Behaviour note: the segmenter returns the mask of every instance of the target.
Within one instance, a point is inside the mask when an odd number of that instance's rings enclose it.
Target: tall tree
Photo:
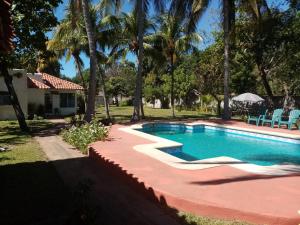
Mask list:
[[[136,80],[136,84],[134,102],[134,109],[131,121],[136,121],[140,120],[140,112],[142,101],[141,103],[142,93],[142,70],[143,66],[142,65],[144,54],[143,40],[144,36],[144,31],[145,5],[144,7],[145,3],[143,0],[137,0],[137,15],[138,35],[138,64]]]
[[[74,7],[77,11],[77,13],[82,12],[84,20],[85,27],[88,40],[89,51],[88,54],[90,58],[90,76],[89,83],[88,96],[87,107],[84,119],[89,122],[90,122],[95,112],[95,104],[96,86],[96,82],[97,72],[99,72],[100,78],[102,82],[102,89],[106,111],[106,118],[110,119],[108,107],[108,103],[106,97],[104,80],[103,73],[98,66],[97,48],[96,29],[97,18],[93,18],[93,10],[90,4],[89,0],[70,0]],[[120,1],[103,0],[98,3],[100,10],[104,10],[111,6],[118,8]]]
[[[13,84],[13,76],[9,74],[8,70],[7,63],[4,59],[1,59],[0,66],[0,72],[4,79],[8,92],[10,96],[10,100],[15,112],[19,125],[21,130],[25,132],[29,131],[29,129],[26,122],[24,114],[21,107],[16,93]]]
[[[90,122],[95,112],[95,106],[96,86],[96,82],[97,64],[98,66],[97,59],[96,46],[95,31],[95,27],[93,27],[92,21],[90,15],[90,8],[88,0],[81,0],[82,9],[85,25],[88,41],[89,48],[90,64],[90,78],[89,83],[88,96],[87,107],[84,119],[88,122]]]
[[[54,13],[55,8],[63,1],[61,0],[38,0],[34,1],[28,0],[13,0],[13,6],[12,15],[14,27],[15,34],[16,36],[13,41],[14,42],[15,50],[11,56],[13,61],[13,65],[16,67],[25,69],[29,72],[36,72],[37,66],[39,61],[39,57],[40,53],[46,51],[46,42],[48,41],[47,32],[51,31],[58,23],[57,19]]]
[[[100,85],[102,89],[105,110],[106,114],[106,118],[110,119],[109,107],[109,103],[107,99],[107,93],[106,76],[106,72],[108,68],[110,68],[113,63],[116,63],[120,56],[117,51],[115,47],[119,36],[122,32],[119,18],[115,15],[106,15],[107,13],[105,9],[110,8],[111,4],[105,3],[106,7],[104,5],[100,5],[99,10],[94,10],[96,16],[96,12],[98,12],[99,17],[95,16],[96,28],[96,41],[99,47],[97,53],[98,61],[101,65],[99,68]],[[114,6],[118,12],[118,4],[118,3],[114,1]]]
[[[34,1],[28,0],[15,0],[13,3],[14,9],[11,11],[15,36],[13,40],[15,49],[10,54],[0,55],[1,73],[4,77],[10,96],[12,104],[15,110],[19,123],[21,129],[27,132],[28,128],[25,119],[25,117],[19,104],[13,85],[13,77],[8,72],[7,68],[22,68],[26,69],[30,72],[36,72],[38,61],[38,52],[47,50],[45,43],[47,40],[46,33],[51,30],[51,28],[57,25],[57,20],[54,14],[54,8],[57,7],[61,0],[38,0]],[[5,3],[7,1],[1,1],[1,3]],[[2,5],[0,9],[3,9]],[[5,14],[1,14],[1,16]]]
[[[15,111],[16,116],[18,120],[21,131],[28,131],[28,127],[26,123],[24,114],[18,100],[12,81],[13,77],[9,74],[6,56],[13,50],[12,39],[14,38],[13,27],[10,10],[11,10],[11,1],[0,1],[0,29],[1,30],[0,37],[1,41],[0,46],[0,73],[4,78],[5,83],[9,94],[12,105]]]
[[[224,41],[224,108],[223,119],[227,120],[231,118],[230,114],[229,101],[230,95],[229,88],[230,66],[230,48],[232,43],[232,39],[231,39],[233,31],[234,21],[235,16],[234,7],[234,0],[223,0],[223,19]]]
[[[223,8],[223,19],[224,41],[224,110],[223,119],[230,119],[229,100],[229,87],[230,65],[230,45],[232,44],[232,40],[235,16],[235,0],[222,0]],[[195,30],[198,21],[207,7],[210,1],[208,0],[205,1],[201,0],[187,0],[183,1],[177,0],[173,0],[171,6],[171,10],[176,14],[181,16],[185,16],[187,19],[187,24],[188,30]]]
[[[135,9],[137,12],[136,16],[138,31],[138,58],[137,62],[138,64],[136,82],[135,94],[134,101],[134,109],[131,120],[136,121],[140,120],[140,113],[142,102],[142,76],[143,70],[144,48],[144,21],[148,12],[149,4],[150,4],[150,0],[136,0],[136,9]],[[162,10],[164,6],[164,0],[153,0],[154,5],[157,11],[162,11]]]
[[[183,53],[188,53],[189,50],[197,49],[197,46],[202,39],[201,39],[200,35],[195,32],[186,32],[184,25],[185,20],[181,17],[177,17],[169,14],[170,15],[164,15],[159,18],[160,27],[159,31],[155,34],[149,37],[148,39],[152,39],[152,42],[157,45],[158,48],[160,48],[162,53],[167,61],[169,65],[169,69],[168,70],[171,77],[171,98],[172,116],[175,117],[175,107],[174,100],[175,102],[174,89],[174,68],[177,61]]]
[[[59,57],[57,57],[56,53],[52,51],[47,51],[41,52],[38,57],[38,62],[36,71],[38,72],[47,73],[53,75],[57,77],[60,77],[60,73],[61,65],[59,61]]]
[[[217,112],[218,116],[221,116],[221,101],[224,99],[222,94],[224,87],[224,80],[223,76],[224,76],[223,70],[224,58],[224,44],[222,38],[216,38],[216,42],[204,50],[200,52],[197,60],[196,74],[198,87],[198,90],[201,95],[210,95],[216,100],[217,104]]]
[[[124,60],[128,52],[132,52],[138,60],[139,56],[139,31],[137,17],[137,11],[135,10],[130,13],[123,13],[121,17],[121,22],[122,28],[119,33],[115,35],[116,42],[113,48],[114,49],[113,54],[117,57],[123,56]],[[154,30],[154,23],[150,20],[145,17],[143,23],[143,59],[144,57],[144,51],[146,55],[148,55],[150,48],[152,52],[152,47],[145,41],[145,37],[149,36],[149,31]],[[134,104],[139,104],[139,106],[135,105],[135,107],[140,107],[135,109],[133,121],[140,119],[140,111],[142,108],[141,100],[142,94],[142,90],[140,90],[140,100],[134,101]],[[136,95],[140,84],[142,89],[142,72],[139,76],[137,71],[136,81],[134,100],[136,100]],[[141,71],[140,72],[144,69],[140,67]],[[139,64],[139,59],[137,63]],[[140,64],[142,67],[142,62]]]
[[[246,22],[248,30],[244,35],[251,40],[251,44],[249,41],[247,47],[253,56],[256,65],[259,72],[260,78],[265,89],[265,91],[269,98],[269,102],[274,106],[274,95],[271,86],[269,82],[269,71],[270,71],[268,67],[269,63],[269,59],[265,57],[267,49],[269,44],[275,40],[274,34],[276,31],[276,26],[277,22],[270,9],[266,0],[249,0],[247,1],[240,1],[239,4],[240,12],[247,15],[248,18]]]
[[[86,97],[87,85],[83,77],[82,70],[83,66],[83,62],[80,56],[80,52],[87,50],[87,39],[86,37],[82,19],[82,16],[77,14],[72,4],[67,5],[67,9],[65,17],[56,28],[54,32],[53,38],[47,42],[47,48],[53,51],[60,57],[65,56],[68,62],[72,56],[76,65],[77,73],[81,79],[81,85],[83,86],[85,94],[85,103],[86,101]]]

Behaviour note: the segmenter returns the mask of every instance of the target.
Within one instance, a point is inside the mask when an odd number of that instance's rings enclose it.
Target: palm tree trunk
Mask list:
[[[174,64],[173,59],[173,55],[172,53],[170,62],[171,66],[170,72],[171,74],[171,103],[172,113],[172,117],[175,118],[175,113],[174,98],[174,68],[173,70],[174,65],[172,64]]]
[[[284,98],[283,107],[285,109],[290,110],[295,107],[295,101],[292,96],[292,94],[290,90],[290,86],[285,82],[283,82],[283,89],[285,94]]]
[[[107,98],[106,92],[105,81],[104,74],[103,70],[100,74],[101,84],[102,82],[101,86],[102,86],[103,99],[105,108],[106,117],[109,121],[110,120],[109,105]]]
[[[272,106],[274,106],[274,96],[270,85],[267,78],[267,74],[264,68],[262,67],[264,66],[258,65],[259,71],[262,81],[264,87],[267,94],[269,98],[269,101]]]
[[[224,110],[223,119],[227,120],[230,119],[229,100],[229,84],[230,68],[229,64],[230,50],[230,7],[229,5],[231,0],[223,0],[223,19],[224,39]]]
[[[143,4],[143,0],[138,0],[137,3],[137,10],[138,30],[138,49],[139,47],[138,54],[138,68],[136,80],[135,96],[134,101],[134,109],[131,121],[136,121],[140,120],[140,111],[142,87],[142,66],[144,54],[143,44],[144,24],[144,17]]]
[[[217,115],[220,116],[221,114],[221,101],[217,95],[216,94],[212,94],[213,98],[217,101]]]
[[[94,32],[91,20],[89,13],[89,4],[87,0],[82,0],[82,7],[85,24],[88,40],[89,47],[90,61],[90,77],[88,93],[88,98],[86,111],[84,119],[85,121],[89,122],[91,121],[95,111],[95,105],[96,85],[96,78],[97,66],[96,49],[96,45]]]
[[[84,98],[85,110],[87,107],[87,86],[82,73],[79,57],[79,55],[74,53],[75,54],[72,54],[76,65],[77,71],[78,75],[79,74],[81,81],[82,86],[84,90]]]
[[[141,109],[141,118],[144,119],[145,117],[144,111],[144,107],[142,97],[141,95],[141,101],[140,99],[141,105],[140,103]]]
[[[0,71],[3,76],[4,76],[4,80],[7,87],[8,92],[10,96],[11,103],[14,109],[19,125],[21,130],[28,133],[29,129],[27,125],[24,114],[21,107],[17,96],[14,88],[12,82],[13,77],[9,75],[7,68],[5,64],[1,64],[0,67]]]

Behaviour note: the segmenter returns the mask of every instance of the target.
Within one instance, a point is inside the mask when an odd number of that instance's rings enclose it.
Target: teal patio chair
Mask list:
[[[282,119],[281,117],[278,123],[278,127],[280,127],[282,125],[286,125],[289,130],[291,130],[293,125],[295,124],[296,125],[298,118],[299,120],[300,114],[300,110],[291,110],[289,114],[288,120],[286,121],[282,120]]]
[[[267,119],[267,116],[263,116],[261,119],[262,123],[262,127],[265,123],[270,123],[271,127],[273,128],[276,122],[278,123],[280,120],[284,111],[283,109],[278,109],[274,110],[273,114],[271,118],[272,119]]]
[[[248,124],[252,123],[250,122],[255,122],[256,126],[257,124],[257,127],[262,119],[263,118],[267,116],[268,110],[263,110],[265,111],[261,111],[259,114],[255,115],[250,115],[249,113],[248,118]]]

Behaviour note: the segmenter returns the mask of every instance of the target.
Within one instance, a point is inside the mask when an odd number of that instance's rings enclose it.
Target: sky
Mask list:
[[[203,42],[200,44],[200,48],[204,48],[213,42],[212,35],[211,37],[211,32],[218,29],[220,17],[217,15],[220,15],[220,0],[213,0],[204,14],[198,24],[198,31],[203,38]],[[61,74],[70,77],[74,77],[76,74],[76,70],[74,62],[75,61],[71,58],[67,63],[64,57],[60,60],[61,66],[62,64]],[[58,20],[64,19],[65,9],[69,0],[64,0],[62,4],[55,10],[55,14]],[[89,68],[89,59],[85,54],[81,54],[84,64],[84,68]],[[128,3],[124,3],[122,11],[128,12],[132,7]],[[130,54],[127,56],[127,60],[135,62],[136,60],[134,55]],[[51,38],[53,32],[49,33],[49,38]],[[151,14],[151,9],[150,12]]]

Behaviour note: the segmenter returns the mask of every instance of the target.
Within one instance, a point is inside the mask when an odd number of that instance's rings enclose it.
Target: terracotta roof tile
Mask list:
[[[39,73],[39,74],[31,76],[28,76],[27,82],[28,86],[28,88],[50,89],[65,90],[83,90],[83,88],[79,85],[69,81],[61,79],[46,73]]]
[[[27,77],[27,84],[28,88],[33,88],[46,89],[50,89],[50,87],[43,83],[33,78],[29,77]]]
[[[83,87],[79,85],[69,81],[61,79],[46,73],[41,73],[42,78],[45,84],[51,88],[55,89],[68,90],[83,90]]]

